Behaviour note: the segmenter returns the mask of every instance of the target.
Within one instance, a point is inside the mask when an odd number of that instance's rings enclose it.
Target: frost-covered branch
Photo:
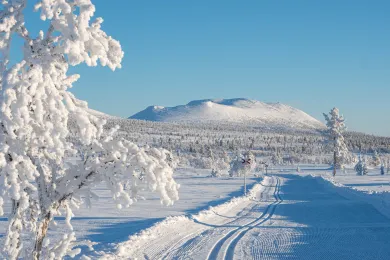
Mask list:
[[[0,199],[0,213],[4,213],[2,207],[5,199],[10,200],[12,207],[10,214],[4,249],[5,259],[16,259],[20,257],[27,259],[57,259],[68,255],[73,256],[80,251],[72,248],[77,245],[70,221],[73,215],[72,209],[84,203],[91,206],[91,198],[97,197],[91,188],[98,183],[105,183],[110,190],[119,208],[130,206],[137,198],[138,190],[147,189],[158,193],[163,204],[170,205],[178,198],[178,186],[172,177],[173,171],[167,159],[167,153],[164,149],[142,148],[128,141],[114,139],[117,127],[108,132],[103,131],[105,121],[89,113],[87,103],[76,98],[69,90],[80,75],[68,75],[68,67],[84,63],[90,66],[95,66],[99,63],[114,70],[121,67],[123,52],[119,43],[101,30],[102,18],[92,19],[96,9],[90,0],[47,0],[38,2],[34,9],[40,12],[41,19],[49,23],[47,33],[41,31],[35,38],[28,32],[24,24],[23,10],[26,5],[26,0],[6,0],[0,15],[0,184],[2,193]],[[69,232],[58,241],[50,241],[46,237],[55,216],[65,214]],[[24,42],[23,59],[14,65],[10,66],[10,44],[13,35],[19,35]],[[71,129],[67,128],[69,121],[73,122]]]

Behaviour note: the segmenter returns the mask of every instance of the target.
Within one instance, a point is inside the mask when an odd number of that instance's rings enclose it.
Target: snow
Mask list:
[[[252,194],[256,199],[239,198],[224,204],[212,211],[208,210],[188,218],[184,217],[169,218],[138,234],[130,237],[128,241],[119,244],[115,252],[104,255],[101,259],[158,259],[162,258],[171,259],[323,259],[387,259],[390,252],[387,242],[390,238],[390,217],[378,209],[374,199],[368,194],[364,199],[358,195],[362,191],[355,191],[356,195],[350,195],[351,189],[320,177],[325,172],[311,176],[308,172],[302,175],[291,172],[287,172],[265,177],[261,184],[253,187]],[[329,171],[324,175],[331,175]]]
[[[390,252],[385,245],[390,237],[390,229],[389,216],[384,207],[380,208],[381,203],[390,201],[389,197],[383,198],[383,191],[390,191],[390,175],[381,176],[378,169],[370,169],[367,176],[357,176],[353,169],[349,169],[346,174],[340,172],[335,178],[331,177],[331,171],[322,166],[301,165],[301,172],[297,174],[291,166],[271,170],[271,176],[265,178],[260,185],[254,185],[262,179],[253,177],[248,180],[253,199],[242,198],[243,178],[209,178],[210,171],[190,168],[181,168],[175,171],[175,180],[181,185],[180,198],[173,206],[167,207],[160,205],[158,194],[139,193],[148,200],[140,199],[129,208],[118,209],[112,200],[110,191],[102,185],[92,189],[100,198],[93,208],[81,208],[73,211],[76,217],[72,219],[74,231],[79,239],[88,239],[98,243],[93,251],[89,251],[86,247],[82,247],[82,253],[94,259],[128,259],[134,257],[155,259],[165,256],[169,258],[203,259],[226,256],[229,260],[233,256],[238,259],[256,258],[267,259],[285,259],[291,257],[302,259],[338,259],[338,255],[344,259],[386,259]],[[58,218],[57,227],[51,231],[51,238],[61,236],[66,229],[64,218]],[[0,235],[5,235],[6,221],[0,221]],[[280,187],[277,191],[275,185],[279,179]],[[5,210],[9,209],[9,205],[5,205]]]
[[[226,177],[216,178],[209,178],[210,170],[202,170],[190,168],[180,168],[175,173],[175,180],[181,185],[180,192],[180,200],[173,205],[168,207],[161,205],[160,200],[158,195],[140,191],[140,199],[128,208],[117,209],[115,202],[112,199],[111,191],[104,185],[100,185],[92,190],[99,196],[99,201],[93,201],[94,207],[90,208],[83,207],[73,210],[75,216],[72,220],[73,229],[79,240],[88,239],[99,244],[94,247],[96,251],[90,252],[87,248],[83,248],[82,253],[95,259],[100,251],[109,252],[113,250],[117,243],[125,241],[132,235],[161,221],[168,216],[190,216],[199,212],[229,201],[234,197],[240,197],[243,193],[243,179]],[[51,239],[61,236],[66,229],[64,218],[57,218],[57,222],[58,226],[50,231],[52,235]],[[260,179],[251,177],[246,180],[250,188]],[[2,221],[0,225],[0,236],[4,235],[6,226],[6,222]],[[10,205],[5,205],[5,210],[9,211]],[[0,242],[3,242],[4,237],[1,237]]]
[[[284,126],[300,128],[319,129],[323,129],[324,125],[316,119],[312,117],[300,110],[280,103],[266,103],[254,100],[240,98],[236,99],[219,99],[215,100],[209,99],[192,101],[187,104],[174,107],[165,107],[151,106],[129,118],[133,119],[137,119],[153,121],[174,122],[232,122],[255,125]]]

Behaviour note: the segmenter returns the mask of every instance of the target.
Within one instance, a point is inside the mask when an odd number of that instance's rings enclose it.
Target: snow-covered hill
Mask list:
[[[325,126],[321,122],[300,110],[280,103],[266,103],[258,101],[241,98],[235,99],[225,99],[215,100],[209,99],[192,101],[187,104],[174,107],[151,106],[129,118],[152,121],[171,122],[208,122],[235,123],[246,124],[255,126],[278,127],[300,128],[321,129]]]

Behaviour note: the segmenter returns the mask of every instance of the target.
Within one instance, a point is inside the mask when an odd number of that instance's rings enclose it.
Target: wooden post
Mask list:
[[[246,180],[246,170],[244,173],[244,195],[245,197],[247,193]]]

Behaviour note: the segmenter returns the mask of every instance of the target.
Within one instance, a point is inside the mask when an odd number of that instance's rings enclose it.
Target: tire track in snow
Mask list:
[[[236,229],[231,231],[224,236],[215,243],[207,258],[209,260],[217,259],[219,254],[223,254],[221,259],[232,259],[234,254],[234,250],[236,245],[241,238],[250,230],[259,225],[260,225],[270,219],[274,213],[277,205],[282,202],[281,198],[279,194],[280,188],[280,181],[279,177],[274,176],[271,178],[276,179],[276,183],[274,192],[273,196],[275,199],[275,201],[267,206],[266,210],[259,217],[253,221]],[[228,242],[227,247],[227,252],[222,249],[226,242]]]

